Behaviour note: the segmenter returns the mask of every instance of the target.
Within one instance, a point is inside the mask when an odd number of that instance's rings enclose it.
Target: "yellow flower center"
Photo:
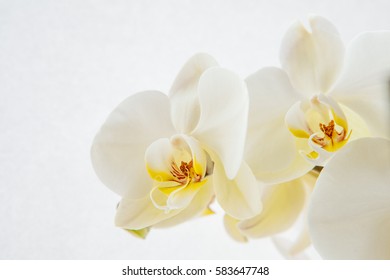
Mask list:
[[[205,152],[198,143],[191,138],[184,138],[184,136],[177,136],[170,139],[164,138],[158,140],[151,144],[146,152],[146,168],[153,182],[153,186],[150,192],[150,197],[155,206],[160,209],[167,211],[174,209],[180,209],[188,205],[196,194],[207,181],[207,172],[208,160]]]
[[[287,126],[292,134],[298,138],[304,138],[309,140],[308,144],[313,149],[310,153],[304,152],[304,154],[311,160],[317,160],[321,158],[322,159],[315,164],[323,164],[324,160],[330,156],[328,152],[334,152],[338,150],[346,144],[351,136],[352,130],[348,130],[348,122],[344,113],[339,104],[329,97],[322,95],[315,96],[311,99],[294,105],[287,114],[286,119]]]
[[[312,139],[313,142],[319,145],[323,148],[328,151],[333,152],[337,150],[343,146],[346,143],[350,136],[352,131],[351,130],[349,134],[348,137],[344,128],[341,128],[340,132],[337,131],[335,127],[335,123],[333,119],[327,125],[320,123],[319,124],[320,130],[322,131],[323,135],[322,137],[317,135],[315,135]]]
[[[171,164],[171,169],[170,174],[174,177],[174,181],[175,181],[183,185],[187,184],[189,182],[198,182],[201,180],[202,176],[201,174],[197,174],[194,169],[193,165],[193,161],[192,159],[189,163],[182,161],[180,167],[177,166],[176,162],[173,161]]]

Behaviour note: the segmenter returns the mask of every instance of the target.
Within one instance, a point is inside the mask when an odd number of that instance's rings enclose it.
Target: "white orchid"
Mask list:
[[[320,17],[311,17],[309,31],[297,22],[289,29],[283,41],[281,59],[284,70],[277,68],[265,68],[247,78],[247,83],[251,100],[249,113],[247,145],[244,158],[258,179],[274,185],[267,188],[262,199],[263,211],[257,216],[244,221],[225,215],[225,226],[229,234],[238,241],[245,241],[249,238],[271,236],[279,249],[288,257],[294,257],[311,244],[311,239],[321,255],[326,258],[374,258],[389,257],[389,239],[382,234],[386,231],[379,228],[379,220],[389,219],[389,209],[383,206],[389,203],[389,182],[389,151],[382,142],[368,138],[355,143],[355,139],[370,136],[390,137],[389,128],[390,32],[370,32],[360,35],[351,43],[346,55],[338,33],[331,23]],[[274,235],[289,229],[300,215],[309,216],[310,224],[304,222],[297,239],[292,242],[285,242]],[[379,153],[378,148],[370,147],[376,143],[385,154],[377,163],[365,165],[365,170],[359,163],[372,148]],[[367,195],[371,186],[368,180],[359,181],[362,175],[354,176],[354,172],[367,175],[372,184],[377,184],[372,189],[375,194]],[[349,205],[350,192],[355,192],[356,200],[353,205]],[[316,184],[320,168],[312,169],[316,166],[325,166]],[[334,164],[332,157],[341,151]],[[362,214],[361,206],[371,212]],[[378,250],[380,243],[387,248]],[[312,201],[310,197],[313,188],[315,189]],[[363,231],[358,227],[362,225],[367,226]],[[346,242],[350,235],[356,235]],[[310,200],[310,208],[305,207]],[[377,200],[383,194],[383,200]],[[388,232],[389,225],[384,225]]]
[[[280,55],[281,62],[284,70],[272,67],[262,69],[246,79],[251,100],[249,115],[246,160],[258,179],[268,183],[279,183],[300,177],[317,165],[322,166],[341,148],[349,141],[368,136],[390,137],[389,121],[389,95],[388,91],[390,75],[390,31],[363,33],[353,40],[345,54],[343,44],[335,27],[326,19],[316,16],[309,19],[310,30],[305,29],[303,25],[298,22],[292,25],[283,39]]]
[[[105,185],[122,197],[118,207],[115,222],[117,226],[134,231],[142,237],[150,226],[170,226],[186,220],[205,211],[215,196],[226,212],[235,217],[245,219],[257,214],[261,211],[260,197],[261,191],[251,171],[242,160],[247,126],[248,96],[245,82],[232,72],[219,67],[213,58],[205,54],[197,54],[186,63],[174,82],[169,96],[156,91],[149,91],[136,94],[123,101],[110,115],[94,139],[91,152],[93,166],[98,176]]]
[[[390,140],[378,138],[364,138],[349,143],[345,148],[335,155],[323,170],[320,175],[310,201],[308,216],[310,236],[316,249],[324,259],[390,259]]]

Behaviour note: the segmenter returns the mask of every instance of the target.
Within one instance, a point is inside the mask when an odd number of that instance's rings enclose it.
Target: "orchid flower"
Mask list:
[[[282,69],[271,67],[262,69],[246,79],[251,101],[249,114],[246,161],[258,179],[271,184],[292,180],[305,174],[315,166],[324,166],[335,153],[352,140],[369,136],[390,137],[389,121],[389,95],[388,90],[390,75],[390,32],[386,31],[364,33],[355,38],[346,50],[336,29],[331,23],[322,17],[314,16],[309,19],[309,30],[298,22],[292,25],[283,39],[280,54]]]
[[[226,212],[235,217],[244,219],[258,214],[261,210],[260,198],[261,191],[249,167],[242,161],[246,134],[248,107],[248,96],[245,82],[232,72],[219,67],[211,55],[199,54],[192,57],[184,66],[174,82],[169,96],[157,91],[146,91],[131,96],[125,100],[111,113],[94,139],[91,151],[92,163],[96,173],[104,184],[122,197],[117,209],[115,224],[119,227],[130,230],[143,237],[151,226],[171,226],[189,219],[206,211],[215,196]]]
[[[320,175],[310,201],[308,216],[308,222],[310,235],[315,248],[323,258],[330,259],[390,259],[390,141],[382,138],[364,138],[349,143],[345,148],[335,155],[323,170]]]
[[[367,247],[375,241],[371,240],[366,242],[363,238],[374,238],[379,235],[384,244],[389,244],[388,240],[383,238],[379,229],[376,233],[374,228],[368,229],[373,231],[370,237],[367,232],[357,236],[354,243],[343,253],[340,244],[354,233],[352,229],[359,231],[358,226],[367,222],[365,215],[359,215],[345,227],[336,227],[346,219],[354,216],[348,205],[348,192],[357,191],[356,196],[362,199],[366,196],[359,193],[363,187],[353,188],[354,159],[364,155],[372,147],[354,144],[354,140],[369,136],[378,136],[389,138],[389,126],[390,36],[390,32],[370,32],[360,35],[352,42],[345,56],[343,45],[335,28],[331,23],[320,17],[311,17],[309,31],[297,22],[289,29],[283,41],[281,52],[281,59],[284,70],[272,67],[264,68],[246,79],[251,100],[249,114],[248,134],[244,158],[258,179],[272,185],[265,190],[262,198],[263,210],[258,216],[245,220],[241,220],[225,215],[225,226],[229,234],[238,241],[245,241],[249,238],[270,237],[287,258],[294,258],[310,245],[313,236],[315,246],[323,257],[353,257],[353,252],[360,251],[355,257],[375,256],[382,257],[374,254],[374,247]],[[304,221],[298,237],[295,241],[286,242],[277,236],[293,226],[299,215],[303,215]],[[345,160],[344,165],[336,164],[338,171],[334,170],[332,157],[344,150],[348,151],[355,150],[350,163]],[[371,180],[373,184],[390,185],[383,175]],[[336,193],[339,198],[337,206],[328,215],[326,211],[333,205],[332,198]],[[380,170],[386,174],[382,167],[376,170],[377,163],[365,170],[375,174]],[[351,187],[337,193],[347,179]],[[374,205],[378,201],[367,196],[366,205]],[[334,173],[340,180],[329,179],[327,187],[321,178],[332,178]],[[312,189],[319,189],[310,201]],[[381,144],[383,154],[389,151]],[[367,143],[375,144],[373,140],[363,140]],[[315,181],[322,169],[318,184]],[[369,184],[366,180],[364,187],[369,188]],[[353,211],[359,207],[358,200]],[[307,216],[311,223],[305,223]],[[357,167],[356,172],[364,172]],[[389,191],[383,189],[384,196]],[[344,171],[348,176],[343,179]],[[386,166],[383,159],[380,164]],[[367,150],[359,151],[359,147]],[[356,243],[364,241],[364,245]],[[352,249],[353,245],[360,249]],[[375,217],[372,223],[376,223]],[[340,239],[336,233],[340,233]]]

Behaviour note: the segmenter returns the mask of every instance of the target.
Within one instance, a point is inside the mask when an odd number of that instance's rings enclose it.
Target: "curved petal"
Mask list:
[[[122,228],[132,230],[140,230],[152,226],[157,223],[172,217],[178,214],[181,210],[172,210],[168,212],[160,209],[156,208],[152,202],[149,196],[147,196],[142,198],[138,199],[123,198],[120,203],[116,214],[115,221],[115,225]]]
[[[292,87],[286,74],[283,70],[276,68],[264,68],[250,76],[246,80],[247,85],[250,97],[250,102],[248,122],[248,130],[244,157],[257,179],[269,184],[273,184],[290,180],[300,177],[312,169],[313,165],[308,163],[298,152],[303,149],[308,149],[307,141],[300,139],[295,139],[286,126],[284,118],[286,113],[292,105],[302,98]]]
[[[238,226],[242,233],[248,237],[257,238],[269,236],[286,230],[291,227],[296,220],[304,206],[306,196],[305,183],[304,178],[300,178],[293,181],[281,184],[270,186],[264,196],[263,200],[263,211],[257,216],[251,219],[246,220],[239,223]]]
[[[313,170],[301,178],[303,183],[304,183],[306,194],[305,204],[300,216],[292,227],[297,234],[292,238],[288,238],[278,235],[271,238],[276,247],[283,256],[287,259],[310,259],[304,252],[311,244],[311,239],[309,234],[307,222],[308,202],[311,194],[314,188],[319,172],[315,170]],[[290,231],[287,233],[291,233]]]
[[[169,197],[167,202],[170,208],[171,209],[175,209],[184,208],[188,206],[190,204],[194,197],[197,193],[204,185],[207,181],[207,179],[203,179],[202,181],[193,183],[190,183],[184,188],[172,193]]]
[[[314,165],[319,166],[325,166],[326,164],[332,157],[335,153],[334,152],[330,152],[325,149],[324,149],[313,141],[313,138],[317,136],[317,134],[312,134],[310,138],[308,140],[308,144],[311,148],[312,152],[308,153],[301,151],[301,155],[309,162],[310,162]]]
[[[155,207],[161,210],[165,210],[167,212],[173,209],[179,209],[182,207],[173,207],[169,203],[169,199],[172,194],[176,192],[178,192],[182,190],[186,187],[184,184],[184,186],[176,182],[170,181],[166,182],[156,183],[155,187],[151,190],[150,194],[150,198],[152,202]]]
[[[241,221],[226,214],[224,216],[224,224],[225,228],[228,233],[235,241],[244,243],[248,241],[247,237],[244,235],[242,233],[238,228],[237,224]]]
[[[211,68],[204,73],[199,82],[199,97],[201,112],[199,123],[192,134],[210,155],[216,155],[222,162],[227,176],[231,179],[235,177],[240,167],[243,155],[247,127],[248,107],[248,96],[245,83],[235,74],[228,70],[220,68]]]
[[[349,141],[350,141],[365,137],[371,137],[372,135],[369,128],[368,128],[366,120],[365,120],[359,115],[354,111],[347,107],[341,104],[339,104],[345,114],[346,118],[348,122],[348,126],[350,130],[350,136]]]
[[[262,189],[262,185],[257,182],[253,174],[247,164],[243,161],[237,176],[233,180],[229,180],[226,176],[222,168],[217,161],[215,165],[213,176],[214,185],[216,197],[218,202],[228,215],[241,220],[250,218],[260,213],[262,209],[261,197]]]
[[[213,201],[214,194],[213,190],[212,175],[206,178],[207,180],[203,186],[201,187],[192,200],[190,204],[176,215],[168,219],[162,221],[154,225],[155,228],[161,228],[170,227],[184,222],[188,220],[201,215],[204,211],[208,209],[209,204]]]
[[[310,31],[308,30],[299,22],[294,23],[287,32],[283,40],[280,55],[282,65],[288,74],[294,87],[308,96],[315,94],[328,92],[338,78],[343,63],[344,55],[344,48],[343,43],[336,28],[327,20],[321,17],[315,16],[309,18]]]
[[[120,104],[109,116],[95,137],[91,150],[91,156],[92,164],[97,175],[104,184],[115,192],[123,197],[140,198],[144,196],[149,192],[152,185],[151,180],[146,170],[144,160],[144,155],[147,148],[152,142],[161,137],[168,137],[175,132],[170,120],[169,105],[168,97],[162,93],[155,91],[148,91],[139,93],[129,97]],[[151,184],[144,184],[148,182]]]
[[[368,32],[362,34],[352,41],[348,49],[345,63],[345,67],[340,80],[337,84],[336,88],[331,93],[337,101],[347,106],[360,115],[367,123],[373,136],[377,136],[390,138],[390,116],[389,112],[390,102],[390,51],[390,31],[382,31],[380,32]]]
[[[198,86],[199,80],[204,71],[209,68],[218,66],[218,63],[209,54],[199,53],[190,58],[180,71],[174,82],[170,91],[171,111],[172,121],[177,131],[184,133],[189,133],[195,128],[199,120],[200,114],[198,95]]]
[[[186,221],[202,213],[206,209],[213,198],[213,192],[211,180],[202,186],[187,208],[182,209],[166,211],[156,208],[148,196],[140,199],[129,199],[125,198],[121,201],[117,210],[115,221],[116,226],[132,230],[140,230],[150,226],[157,227],[166,227],[175,225]]]
[[[390,152],[390,141],[379,138],[363,138],[351,142],[335,155],[322,171],[319,177],[310,202],[308,219],[310,234],[315,248],[323,258],[330,259],[390,259],[390,253]]]

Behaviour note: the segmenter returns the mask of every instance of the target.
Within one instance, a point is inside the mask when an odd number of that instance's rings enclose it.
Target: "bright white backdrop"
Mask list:
[[[0,0],[0,259],[231,259],[282,258],[268,239],[253,240],[247,244],[239,244],[230,239],[224,231],[221,211],[216,215],[191,221],[171,229],[152,231],[146,240],[136,239],[112,225],[119,197],[102,185],[93,172],[89,157],[89,150],[93,137],[107,116],[118,103],[135,92],[151,89],[167,92],[180,67],[193,54],[200,51],[210,53],[225,67],[235,71],[244,78],[263,66],[278,66],[278,52],[281,38],[291,22],[296,19],[305,19],[307,14],[313,13],[327,17],[336,25],[346,42],[362,31],[384,29],[390,29],[390,2],[386,0],[356,1],[339,0],[335,1],[229,0],[165,1],[132,0],[112,1],[12,1]]]

